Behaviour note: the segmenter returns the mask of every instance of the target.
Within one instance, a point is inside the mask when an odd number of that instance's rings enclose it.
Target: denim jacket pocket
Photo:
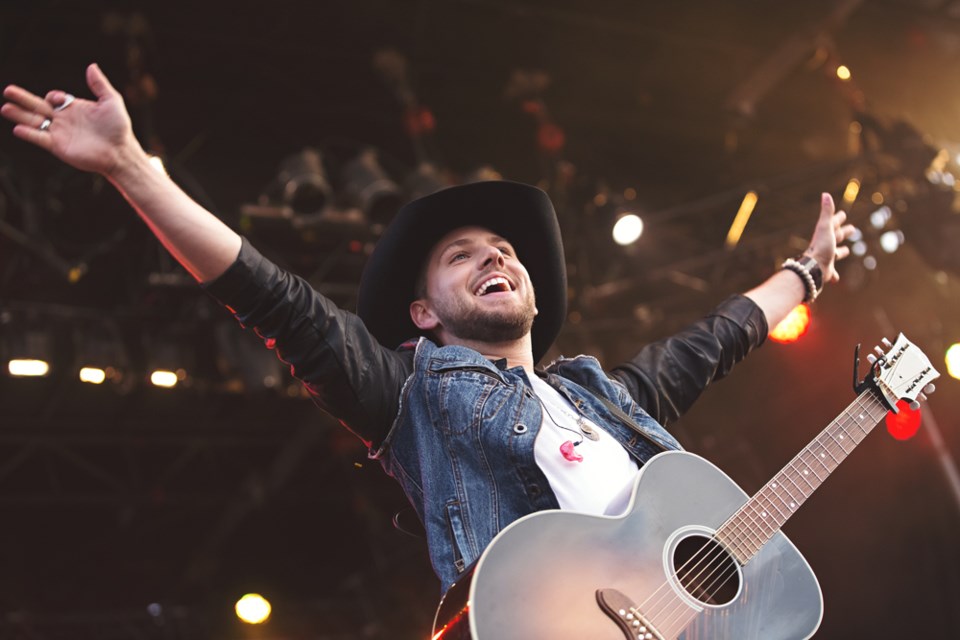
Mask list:
[[[464,551],[470,548],[465,531],[460,502],[456,500],[451,500],[446,505],[446,516],[452,550],[452,556],[454,565],[458,574],[463,572],[467,565],[466,555]]]
[[[498,405],[502,403],[504,394],[496,392],[506,390],[508,385],[496,371],[478,366],[461,366],[446,365],[430,368],[430,379],[428,383],[433,389],[431,395],[439,400],[439,407],[428,407],[434,423],[449,435],[459,435],[479,428],[485,414],[491,411],[496,411],[497,407],[487,405],[492,396],[500,396],[500,401],[493,401]]]

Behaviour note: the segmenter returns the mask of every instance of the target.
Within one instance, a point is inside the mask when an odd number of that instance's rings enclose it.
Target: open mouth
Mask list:
[[[479,296],[484,296],[493,293],[510,292],[514,290],[515,288],[507,279],[501,276],[495,276],[485,281],[474,291],[474,295]]]

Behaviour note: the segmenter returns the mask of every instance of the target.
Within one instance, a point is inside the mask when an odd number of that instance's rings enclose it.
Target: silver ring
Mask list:
[[[38,129],[40,131],[47,131],[52,123],[52,118],[45,118],[39,126]]]
[[[64,101],[59,105],[52,110],[55,112],[59,112],[65,109],[72,104],[75,100],[75,96],[66,92],[65,96]]]

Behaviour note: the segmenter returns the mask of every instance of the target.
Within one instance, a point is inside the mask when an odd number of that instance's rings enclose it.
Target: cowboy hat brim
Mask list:
[[[393,349],[405,341],[422,334],[410,319],[409,306],[415,298],[415,286],[423,265],[440,239],[455,229],[470,226],[486,228],[509,241],[528,272],[534,288],[538,313],[531,331],[534,362],[542,358],[559,333],[566,315],[566,267],[560,230],[552,203],[542,190],[525,184],[503,181],[488,181],[447,188],[411,202],[400,209],[379,240],[364,269],[358,295],[358,314],[374,337],[384,346]]]

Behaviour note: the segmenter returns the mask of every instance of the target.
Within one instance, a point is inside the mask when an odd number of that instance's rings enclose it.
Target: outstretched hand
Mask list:
[[[804,253],[815,259],[822,269],[824,283],[839,281],[839,275],[835,267],[836,261],[846,258],[850,253],[850,247],[841,245],[855,232],[855,226],[846,223],[846,213],[842,211],[835,211],[834,201],[829,193],[822,193],[821,198],[821,211],[809,247]]]
[[[15,85],[8,85],[3,92],[6,101],[0,108],[0,115],[15,123],[13,132],[16,136],[45,150],[77,169],[109,175],[118,167],[124,147],[137,144],[132,131],[131,122],[121,96],[96,64],[91,64],[86,71],[87,83],[96,100],[76,99],[68,103],[68,94],[60,90],[51,91],[43,98]],[[49,124],[43,125],[48,118]]]

